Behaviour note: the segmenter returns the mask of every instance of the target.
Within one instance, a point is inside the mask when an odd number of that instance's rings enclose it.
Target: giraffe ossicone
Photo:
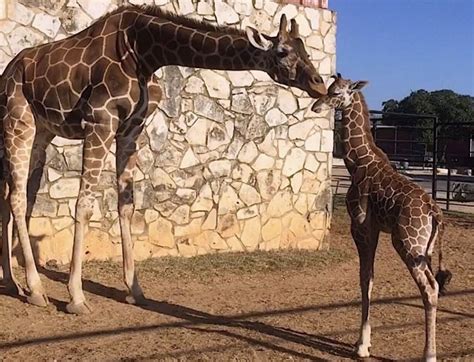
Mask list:
[[[364,81],[354,82],[344,79],[338,74],[328,89],[328,93],[316,101],[311,108],[317,113],[324,107],[334,108],[342,111],[342,125],[341,134],[345,164],[351,176],[351,185],[346,196],[346,206],[351,219],[351,232],[358,251],[360,263],[360,283],[362,298],[362,315],[360,335],[357,345],[357,353],[359,357],[369,357],[371,334],[369,319],[370,298],[374,274],[374,259],[380,232],[391,233],[392,244],[406,265],[421,292],[425,311],[425,341],[424,358],[428,361],[436,361],[436,311],[439,292],[443,292],[445,285],[451,280],[451,274],[444,266],[442,252],[442,241],[443,221],[442,212],[433,199],[419,186],[393,169],[387,156],[375,143],[370,130],[369,112],[361,90],[368,82]],[[431,265],[431,256],[437,240],[439,244],[439,272],[434,276]]]
[[[116,139],[116,159],[119,219],[122,243],[124,278],[129,294],[126,300],[133,303],[143,303],[144,297],[135,272],[131,231],[131,219],[133,212],[133,173],[137,160],[137,139],[143,129],[146,116],[155,110],[162,94],[153,72],[165,65],[175,65],[224,70],[263,70],[279,83],[300,88],[316,99],[327,92],[323,81],[311,61],[298,34],[297,22],[292,19],[289,32],[286,16],[282,16],[278,33],[274,36],[264,35],[252,27],[244,31],[229,27],[220,27],[163,11],[157,6],[124,6],[104,16],[82,31],[65,39],[23,50],[9,63],[0,79],[0,129],[4,147],[2,196],[0,200],[3,217],[3,260],[4,282],[17,291],[21,290],[13,275],[11,264],[12,232],[14,223],[17,230],[25,261],[27,286],[29,290],[28,302],[43,306],[49,303],[36,268],[26,222],[32,206],[27,203],[27,192],[34,195],[38,189],[40,177],[45,160],[45,148],[55,136],[84,140],[82,177],[76,206],[73,249],[68,287],[71,299],[66,310],[79,315],[90,311],[83,292],[81,279],[84,235],[93,210],[94,194],[112,142]]]

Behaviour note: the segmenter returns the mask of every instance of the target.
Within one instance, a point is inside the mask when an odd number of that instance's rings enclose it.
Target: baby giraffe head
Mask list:
[[[352,104],[353,100],[353,95],[358,92],[367,85],[368,81],[356,81],[354,82],[348,79],[343,79],[340,73],[338,73],[337,76],[332,76],[334,82],[329,86],[327,95],[321,97],[313,104],[312,109],[314,112],[319,113],[322,111],[323,106],[329,108],[333,108],[337,110],[341,110],[348,107]]]

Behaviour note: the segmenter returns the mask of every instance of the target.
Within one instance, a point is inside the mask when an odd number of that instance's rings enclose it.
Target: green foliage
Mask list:
[[[408,96],[399,101],[392,99],[386,101],[382,103],[382,110],[385,112],[420,114],[437,116],[439,124],[448,123],[470,122],[474,125],[474,97],[467,95],[460,95],[451,90],[439,90],[430,92],[422,89],[413,92]],[[450,137],[459,136],[462,126],[450,125],[445,127],[441,126],[438,133],[446,137]],[[432,144],[432,132],[427,130],[420,133],[417,140],[428,144]],[[432,127],[432,121],[424,119],[414,119],[410,124],[422,127]],[[396,122],[396,117],[389,116],[384,118],[383,124],[403,124]],[[405,121],[404,125],[408,125]]]

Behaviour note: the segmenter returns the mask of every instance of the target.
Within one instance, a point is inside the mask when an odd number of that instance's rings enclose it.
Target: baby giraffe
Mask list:
[[[316,101],[312,108],[316,112],[320,112],[323,105],[342,111],[342,138],[345,164],[351,176],[351,184],[346,197],[346,206],[351,219],[351,233],[357,247],[360,263],[360,284],[362,296],[362,318],[359,339],[357,343],[357,353],[359,357],[368,357],[371,334],[369,319],[370,296],[373,282],[373,273],[374,258],[380,231],[391,233],[393,246],[405,263],[421,292],[425,311],[425,341],[424,358],[428,361],[436,361],[436,347],[435,336],[438,293],[443,294],[444,286],[451,280],[451,273],[445,269],[442,259],[441,236],[443,228],[441,210],[434,201],[422,188],[394,170],[384,152],[376,146],[370,130],[369,113],[364,97],[360,91],[368,82],[364,81],[354,82],[344,79],[338,74],[328,90],[328,94]],[[431,265],[431,257],[436,239],[440,239],[439,252],[439,270],[435,278]]]

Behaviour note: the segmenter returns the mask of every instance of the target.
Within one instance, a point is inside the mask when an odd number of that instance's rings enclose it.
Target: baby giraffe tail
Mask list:
[[[439,268],[436,274],[435,278],[439,286],[439,295],[441,296],[446,294],[446,287],[452,279],[452,273],[445,267],[443,259],[443,237],[444,227],[441,210],[438,207],[433,214],[433,229],[437,229],[437,231],[434,230],[434,237],[438,239],[439,247]],[[436,242],[433,239],[432,242]]]

